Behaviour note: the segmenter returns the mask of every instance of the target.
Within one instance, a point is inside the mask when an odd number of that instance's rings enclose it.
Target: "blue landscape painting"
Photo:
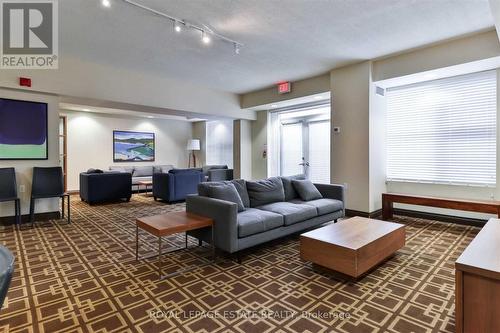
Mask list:
[[[0,159],[20,160],[23,159],[48,159],[47,132],[47,104],[43,103],[6,99],[0,98]]]
[[[142,161],[147,162],[155,161],[155,137],[154,133],[133,132],[127,131],[114,131],[113,134],[114,162],[138,162]]]

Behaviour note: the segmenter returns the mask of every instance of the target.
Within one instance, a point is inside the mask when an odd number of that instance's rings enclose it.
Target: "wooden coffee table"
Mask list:
[[[300,254],[302,259],[344,274],[354,278],[358,278],[376,266],[405,245],[405,225],[360,217],[354,217],[300,235]]]
[[[187,231],[204,228],[212,227],[211,236],[212,262],[207,264],[215,263],[215,249],[214,238],[213,219],[197,215],[183,211],[184,212],[175,212],[147,217],[139,218],[136,221],[136,260],[158,257],[158,275],[160,280],[170,277],[196,269],[201,266],[192,267],[177,271],[167,275],[163,275],[162,268],[162,255],[189,248],[188,247],[188,238]],[[157,237],[158,239],[158,254],[145,257],[139,258],[139,228]],[[185,246],[177,249],[162,253],[162,237],[183,232],[185,233]]]

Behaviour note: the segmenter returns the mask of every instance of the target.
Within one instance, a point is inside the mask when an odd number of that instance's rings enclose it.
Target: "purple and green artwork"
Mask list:
[[[136,162],[145,161],[149,162],[155,160],[155,138],[154,133],[133,132],[125,131],[114,131],[113,136],[114,162]]]
[[[0,98],[0,159],[7,160],[40,160],[48,158],[47,133],[47,104],[43,103],[6,99]]]

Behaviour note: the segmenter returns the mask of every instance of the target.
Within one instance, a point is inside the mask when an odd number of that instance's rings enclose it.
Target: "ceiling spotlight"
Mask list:
[[[240,54],[240,45],[238,43],[234,43],[234,53],[238,55]]]
[[[176,20],[175,22],[174,20],[174,29],[176,32],[180,32],[182,31],[181,24],[180,22]]]
[[[202,31],[202,39],[203,43],[207,44],[210,43],[211,40],[209,35],[204,31]]]
[[[102,0],[101,2],[103,6],[108,8],[111,7],[111,3],[110,0]]]

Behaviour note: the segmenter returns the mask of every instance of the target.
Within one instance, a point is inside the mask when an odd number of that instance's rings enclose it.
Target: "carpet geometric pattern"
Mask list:
[[[406,247],[358,282],[339,280],[328,275],[313,272],[299,257],[298,235],[292,236],[251,249],[243,257],[243,264],[238,264],[229,256],[220,257],[216,265],[203,266],[191,272],[161,281],[157,280],[156,259],[135,261],[135,218],[184,209],[184,204],[167,205],[142,195],[134,195],[131,202],[91,206],[80,201],[76,196],[72,198],[72,225],[57,221],[37,223],[35,228],[24,227],[20,232],[9,226],[0,228],[0,241],[16,255],[15,274],[4,307],[0,312],[0,332],[282,332],[454,332],[454,262],[478,232],[480,228],[396,216],[395,221],[406,224]],[[162,263],[166,273],[203,262],[210,252],[190,239],[191,249],[166,255]],[[156,251],[156,239],[141,233],[142,255]],[[165,238],[165,250],[183,243],[182,235]]]

